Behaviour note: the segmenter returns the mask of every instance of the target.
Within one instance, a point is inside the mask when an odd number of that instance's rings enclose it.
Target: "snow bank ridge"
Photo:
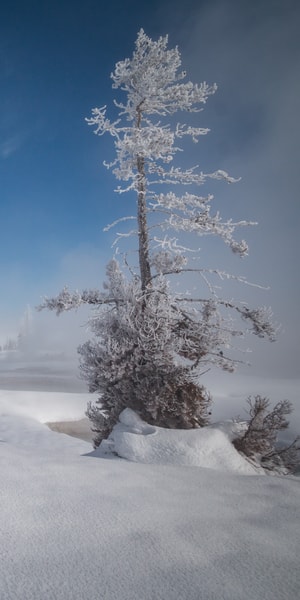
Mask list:
[[[234,425],[233,421],[226,422],[199,429],[185,430],[166,429],[150,425],[141,420],[139,416],[127,407],[120,415],[119,422],[114,428],[109,438],[101,443],[99,452],[112,452],[121,457],[135,462],[173,465],[194,466],[224,471],[231,471],[246,475],[258,474],[258,470],[239,454],[233,446],[230,439]]]

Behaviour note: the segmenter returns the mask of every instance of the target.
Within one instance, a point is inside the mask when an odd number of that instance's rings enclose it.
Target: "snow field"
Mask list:
[[[219,468],[186,467],[175,464],[178,457],[173,458],[173,464],[140,464],[108,455],[100,458],[100,451],[93,452],[90,444],[52,431],[33,417],[34,408],[27,396],[28,415],[18,414],[17,408],[10,413],[4,391],[0,397],[1,517],[0,598],[7,600],[198,600],[297,600],[300,583],[298,565],[299,543],[299,479],[292,477],[249,476]],[[128,430],[136,428],[133,439],[152,440],[155,460],[166,444],[163,434],[125,413],[122,426]],[[67,397],[57,394],[57,406],[66,402],[65,415],[69,418]],[[131,457],[136,461],[146,456],[144,449],[142,454]],[[137,452],[138,447],[131,443],[125,447]],[[50,395],[42,395],[43,401],[52,399]],[[160,462],[167,461],[166,455],[160,457]]]

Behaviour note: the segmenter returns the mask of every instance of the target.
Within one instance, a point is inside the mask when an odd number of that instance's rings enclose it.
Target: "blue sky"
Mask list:
[[[220,186],[216,193],[228,217],[257,220],[260,226],[244,233],[250,245],[250,256],[243,262],[223,257],[223,251],[209,247],[210,261],[272,288],[268,293],[251,288],[243,290],[242,297],[250,303],[272,305],[277,321],[282,322],[282,333],[276,345],[254,345],[253,372],[292,378],[299,375],[299,265],[299,140],[300,54],[299,41],[300,7],[296,0],[240,0],[132,1],[112,0],[106,4],[99,1],[12,1],[2,6],[0,26],[0,187],[0,275],[1,279],[0,324],[2,339],[18,330],[21,317],[27,305],[36,306],[43,294],[53,295],[65,284],[74,287],[101,285],[107,261],[111,255],[111,236],[102,232],[104,226],[119,216],[132,213],[130,201],[114,195],[114,177],[102,167],[102,161],[112,156],[111,140],[94,136],[84,120],[94,106],[111,105],[113,93],[109,76],[117,61],[131,55],[138,30],[142,27],[153,38],[169,33],[170,47],[178,44],[188,76],[193,81],[216,82],[220,88],[201,115],[201,125],[211,128],[211,133],[192,149],[189,158],[205,170],[224,169],[243,180],[237,186]]]

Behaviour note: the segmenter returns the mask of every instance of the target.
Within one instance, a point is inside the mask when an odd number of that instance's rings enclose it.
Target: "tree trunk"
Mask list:
[[[151,280],[151,274],[149,252],[149,241],[147,224],[146,201],[146,188],[145,165],[145,158],[141,155],[137,155],[137,167],[138,177],[137,181],[138,185],[138,199],[137,216],[138,224],[139,246],[139,262],[141,281],[141,286],[143,292]],[[141,125],[142,108],[143,100],[137,108],[137,116],[136,125],[139,130]]]

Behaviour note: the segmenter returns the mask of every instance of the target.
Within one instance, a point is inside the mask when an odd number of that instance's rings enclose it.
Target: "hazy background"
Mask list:
[[[26,305],[36,306],[43,295],[55,295],[66,283],[72,288],[101,286],[107,261],[111,255],[112,235],[101,232],[104,226],[119,216],[131,213],[135,200],[114,195],[115,180],[103,167],[102,161],[114,155],[111,139],[95,137],[84,121],[94,106],[111,105],[113,96],[109,75],[117,61],[131,55],[138,30],[142,27],[153,38],[169,33],[170,47],[178,44],[188,77],[194,81],[216,82],[219,88],[199,117],[199,125],[211,128],[211,133],[191,148],[185,158],[205,171],[223,169],[243,180],[235,186],[216,185],[216,200],[224,215],[237,219],[257,220],[260,226],[241,232],[250,244],[250,256],[243,261],[226,254],[221,246],[200,241],[204,263],[227,269],[271,288],[268,292],[254,288],[232,289],[232,293],[254,305],[271,305],[282,330],[277,344],[269,344],[250,339],[252,369],[242,367],[238,376],[218,376],[218,382],[234,391],[240,384],[252,394],[258,386],[269,395],[276,389],[280,396],[298,398],[299,360],[299,241],[299,190],[300,4],[295,0],[256,0],[158,1],[146,2],[114,0],[104,5],[98,1],[55,0],[44,2],[7,2],[1,9],[0,34],[0,178],[1,182],[0,213],[1,232],[0,239],[0,343],[19,332]],[[32,315],[35,344],[75,352],[78,340],[86,338],[87,312],[57,317],[45,313]]]

